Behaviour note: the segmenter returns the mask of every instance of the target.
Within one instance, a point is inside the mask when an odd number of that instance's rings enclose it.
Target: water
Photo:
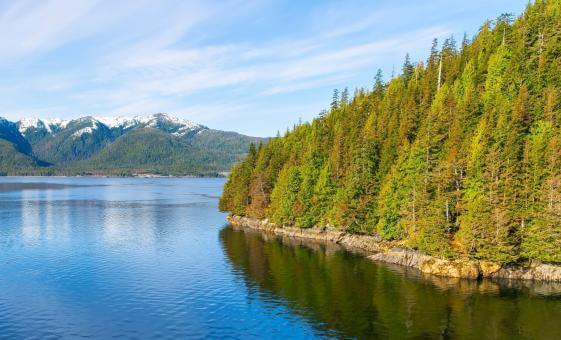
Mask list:
[[[423,277],[416,271],[374,263],[334,246],[274,237],[270,235],[236,230],[225,225],[225,215],[217,211],[216,207],[224,179],[0,178],[0,337],[5,338],[198,338],[307,338],[315,337],[402,338],[559,338],[561,334],[561,289],[558,285],[546,284],[479,282]]]

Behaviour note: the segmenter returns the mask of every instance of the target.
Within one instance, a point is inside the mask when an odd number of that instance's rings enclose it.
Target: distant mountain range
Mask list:
[[[263,138],[245,136],[237,133],[217,130],[163,113],[145,116],[123,117],[95,117],[89,116],[71,120],[26,118],[14,123],[0,117],[0,174],[69,175],[123,175],[146,174],[179,175],[214,175],[229,171],[231,165],[245,155],[251,142],[257,144],[267,140]]]

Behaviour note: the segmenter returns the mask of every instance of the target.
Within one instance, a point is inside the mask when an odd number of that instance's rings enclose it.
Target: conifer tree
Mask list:
[[[402,67],[402,75],[405,81],[408,82],[411,78],[413,74],[414,70],[414,65],[411,63],[410,56],[407,52],[404,63]]]
[[[345,87],[341,94],[340,104],[344,105],[348,105],[349,103],[349,91],[347,87]]]
[[[459,49],[452,37],[444,41],[440,50],[435,39],[427,60],[413,65],[406,55],[401,75],[384,82],[381,70],[377,72],[372,90],[357,89],[351,102],[347,91],[334,90],[331,108],[312,122],[298,124],[283,137],[272,139],[264,146],[251,149],[247,157],[233,168],[220,201],[220,209],[236,214],[270,218],[274,222],[305,227],[330,225],[352,232],[374,234],[435,256],[446,258],[460,256],[506,263],[529,260],[561,264],[561,85],[561,3],[550,0],[536,0],[514,23],[509,15],[503,15],[493,22],[486,21],[473,39],[464,38]]]
[[[339,92],[339,90],[334,88],[333,93],[331,105],[331,109],[334,110],[338,108],[340,103]]]

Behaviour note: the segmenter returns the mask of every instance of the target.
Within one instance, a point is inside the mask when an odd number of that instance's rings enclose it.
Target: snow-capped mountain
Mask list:
[[[31,129],[44,129],[51,133],[58,130],[65,128],[69,121],[58,119],[47,119],[29,118],[25,118],[17,122],[18,128],[21,134],[25,134],[25,132]]]
[[[13,144],[16,149],[22,153],[27,154],[31,153],[31,146],[27,140],[19,133],[18,129],[17,124],[9,121],[4,118],[0,117],[0,140],[3,140]]]
[[[55,134],[72,125],[86,125],[72,134],[72,137],[80,137],[84,134],[92,134],[94,131],[103,126],[111,130],[115,129],[124,131],[135,128],[146,127],[154,128],[174,134],[176,136],[184,136],[194,131],[199,131],[208,128],[193,122],[163,113],[142,116],[136,116],[128,117],[124,116],[110,117],[103,117],[87,116],[72,120],[52,119],[25,118],[17,122],[19,130],[24,136],[38,131],[45,132],[49,134]]]
[[[233,163],[242,157],[248,149],[250,143],[259,143],[264,139],[245,136],[236,133],[209,129],[208,127],[163,113],[149,115],[125,117],[101,117],[87,116],[72,120],[29,118],[21,119],[16,124],[0,117],[0,146],[5,155],[10,149],[10,161],[4,161],[0,156],[0,173],[11,173],[7,169],[25,169],[26,174],[32,163],[43,169],[54,168],[53,173],[66,172],[72,170],[72,174],[81,171],[107,171],[121,173],[130,173],[131,169],[148,169],[152,171],[180,174],[203,174],[227,171]],[[26,155],[25,163],[19,160],[18,151]]]
[[[169,124],[184,129],[195,129],[203,127],[190,121],[176,117],[163,113],[154,114],[145,116],[138,116],[128,117],[124,116],[110,117],[100,117],[95,119],[111,128],[127,128],[135,126],[140,126],[157,127],[163,124]]]

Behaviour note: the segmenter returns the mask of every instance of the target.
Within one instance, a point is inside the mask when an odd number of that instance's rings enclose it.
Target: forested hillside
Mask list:
[[[503,263],[531,259],[561,263],[561,1],[536,0],[518,20],[506,14],[493,21],[485,22],[476,37],[458,42],[453,38],[433,44],[427,61],[412,63],[407,56],[400,74],[386,83],[378,72],[372,89],[359,89],[350,97],[348,91],[335,92],[330,109],[312,122],[299,125],[285,135],[258,147],[252,147],[246,159],[235,166],[225,186],[219,208],[234,214],[269,219],[274,222],[305,227],[330,225],[358,233],[374,233],[435,256],[448,258],[466,256]]]
[[[267,139],[247,136],[232,132],[216,130],[166,114],[161,113],[146,116],[124,117],[93,117],[89,116],[71,120],[26,118],[14,124],[0,117],[0,174],[21,175],[120,175],[149,174],[176,175],[215,176],[228,171],[233,164],[243,158],[251,142],[258,143]]]

